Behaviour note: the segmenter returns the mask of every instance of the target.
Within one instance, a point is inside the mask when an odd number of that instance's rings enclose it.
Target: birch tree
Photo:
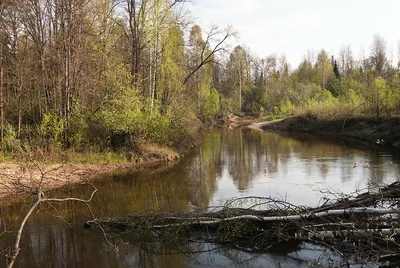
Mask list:
[[[321,51],[318,55],[316,64],[315,65],[315,81],[322,87],[326,89],[329,77],[333,75],[333,67],[326,51],[325,50],[321,50]]]
[[[243,94],[250,90],[251,83],[251,78],[250,63],[247,52],[240,46],[236,46],[231,54],[227,63],[227,79],[233,93],[235,100],[236,111],[241,111],[243,106]]]

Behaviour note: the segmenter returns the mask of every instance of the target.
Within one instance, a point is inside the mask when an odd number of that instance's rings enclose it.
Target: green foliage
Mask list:
[[[184,70],[185,66],[184,43],[183,37],[180,28],[176,25],[172,25],[164,35],[165,35],[162,40],[162,52],[160,66],[160,73],[158,87],[160,98],[160,108],[163,114],[173,111],[179,110],[179,106],[185,105],[185,101],[181,99],[184,88],[183,81],[185,71]]]
[[[134,89],[130,88],[121,92],[114,98],[110,98],[105,105],[105,106],[101,113],[102,117],[104,121],[106,127],[113,132],[119,133],[134,132],[139,131],[143,126],[141,115],[139,97],[137,93]]]
[[[42,146],[47,150],[53,150],[51,149],[60,150],[62,147],[64,142],[64,138],[63,136],[66,130],[66,123],[65,119],[61,118],[53,111],[44,114],[40,125],[39,130],[42,142]]]
[[[377,106],[375,107],[374,107],[376,111],[376,115],[379,116],[383,111],[387,116],[391,116],[391,111],[396,107],[396,103],[395,101],[396,99],[394,90],[387,85],[386,80],[381,77],[379,77],[374,80],[374,86],[376,94],[376,103],[373,103]]]
[[[4,52],[2,90],[5,100],[3,114],[5,123],[1,143],[2,151],[13,151],[27,139],[34,149],[40,146],[47,150],[66,148],[75,149],[90,148],[98,151],[119,148],[136,149],[141,140],[167,144],[178,143],[197,133],[197,127],[202,124],[199,118],[210,119],[220,114],[243,113],[280,117],[306,112],[329,116],[358,114],[380,116],[400,115],[400,72],[386,60],[384,40],[376,37],[368,58],[355,62],[350,55],[344,55],[339,64],[329,57],[325,50],[321,50],[315,60],[312,52],[292,73],[284,56],[271,55],[261,60],[241,46],[236,46],[226,60],[219,57],[226,48],[223,43],[216,47],[211,46],[231,34],[214,28],[203,39],[203,29],[197,25],[193,26],[187,39],[182,36],[184,31],[174,9],[168,1],[153,1],[133,1],[140,12],[119,15],[113,7],[113,1],[80,1],[76,10],[65,16],[71,16],[71,31],[62,31],[59,18],[52,24],[32,25],[31,33],[48,32],[50,42],[41,42],[39,38],[14,29],[23,29],[28,21],[53,21],[46,5],[37,5],[37,9],[17,21],[13,16],[26,9],[25,1],[18,9],[8,4],[5,19],[15,22],[15,26],[3,31],[5,40],[16,40],[15,46],[9,46]],[[75,40],[59,47],[57,40]],[[61,8],[62,2],[55,1],[53,7],[56,11]],[[19,138],[12,126],[19,126]],[[65,49],[74,53],[65,53]]]
[[[141,121],[141,104],[137,90],[131,86],[132,76],[121,66],[115,66],[114,71],[109,71],[104,74],[104,79],[106,83],[104,91],[105,93],[105,102],[104,106],[101,110],[100,115],[101,120],[106,128],[109,132],[124,133],[134,133],[139,132],[143,125]]]
[[[285,102],[282,103],[280,107],[280,110],[283,115],[288,116],[295,114],[296,108],[290,101],[289,99],[286,99]]]
[[[250,73],[250,62],[249,58],[248,53],[244,48],[240,46],[236,46],[230,56],[226,66],[226,78],[225,82],[226,88],[222,92],[224,97],[231,99],[231,107],[233,112],[240,113],[242,110],[242,108],[247,109],[251,106],[253,101],[249,98],[246,99],[246,95],[251,97],[251,93],[254,88]]]
[[[163,115],[160,113],[159,104],[155,103],[152,109],[150,105],[145,106],[143,110],[140,115],[139,121],[141,129],[141,138],[142,138],[148,141],[156,142],[162,144],[169,144],[170,140],[173,135],[173,131],[170,119],[167,115]]]
[[[220,111],[220,99],[219,92],[214,88],[213,87],[210,91],[210,92],[205,98],[205,102],[204,106],[203,115],[208,118],[211,118],[217,115]]]
[[[21,147],[20,141],[17,138],[17,133],[14,129],[11,124],[6,123],[5,125],[4,123],[3,134],[3,138],[1,141],[1,147],[2,151],[6,152],[10,152],[13,153],[19,150]]]
[[[204,116],[209,118],[213,116],[214,115],[212,110],[209,109],[212,109],[213,101],[216,102],[212,98],[216,96],[211,96],[213,90],[209,88],[212,82],[212,72],[213,72],[211,64],[207,64],[204,69],[203,71],[203,75],[202,80],[200,83],[200,113]]]
[[[303,60],[300,64],[297,70],[294,74],[295,79],[299,82],[306,83],[310,82],[312,80],[313,72],[313,68],[311,62],[307,61],[308,60]]]
[[[325,50],[320,50],[322,51],[318,54],[317,61],[314,71],[314,82],[320,85],[325,88],[327,87],[327,83],[329,78],[334,75],[333,70],[330,59]]]
[[[108,134],[108,138],[115,146],[119,147],[127,145],[131,142],[136,143],[141,140],[152,141],[167,144],[173,135],[173,130],[170,123],[170,114],[163,114],[159,102],[148,99],[142,101],[137,90],[131,86],[130,82],[132,78],[129,73],[120,66],[119,71],[109,72],[105,73],[105,81],[107,81],[107,88],[105,88],[106,101],[98,116],[99,124],[103,126]]]
[[[340,74],[339,70],[336,59],[334,62],[334,64],[333,71],[337,79],[340,79]]]
[[[349,105],[351,109],[352,109],[354,113],[356,109],[360,107],[362,103],[361,100],[360,96],[352,89],[348,89],[344,94],[338,97],[338,99],[341,104],[345,104]]]
[[[327,114],[329,110],[331,113],[338,104],[338,100],[327,90],[323,90],[322,92],[322,96],[318,99],[311,98],[307,103],[306,109],[307,107],[307,113],[316,114]],[[328,116],[333,116],[333,114],[329,114]]]
[[[90,139],[88,136],[89,126],[86,118],[89,116],[83,111],[82,111],[81,107],[77,105],[71,118],[69,128],[71,131],[69,139],[69,143],[74,147],[81,148],[88,145],[89,144],[87,144]]]

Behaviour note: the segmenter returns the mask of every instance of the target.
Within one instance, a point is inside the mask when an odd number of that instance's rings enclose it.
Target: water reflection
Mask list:
[[[221,247],[208,243],[196,243],[190,242],[178,248],[170,245],[166,246],[158,243],[136,245],[127,243],[122,244],[118,252],[111,250],[100,234],[81,229],[70,229],[52,224],[51,226],[41,227],[43,222],[39,220],[36,224],[31,224],[23,238],[21,253],[17,263],[17,267],[60,267],[64,268],[83,267],[135,267],[158,268],[215,267],[307,267],[311,264],[322,263],[329,267],[335,267],[341,262],[340,258],[330,251],[321,247],[306,243],[302,243],[297,246],[295,251],[289,251],[282,247],[284,254],[280,251],[264,254],[226,247]]]
[[[355,144],[343,140],[304,134],[289,134],[261,133],[251,130],[237,130],[223,129],[217,145],[214,149],[215,132],[206,137],[206,143],[199,149],[210,154],[197,154],[203,161],[202,170],[203,174],[209,171],[210,177],[206,180],[212,183],[205,196],[213,196],[207,205],[215,205],[230,197],[253,195],[260,196],[286,197],[293,203],[307,205],[316,205],[320,198],[319,189],[331,188],[343,192],[352,192],[358,189],[366,188],[368,183],[387,183],[397,179],[398,175],[397,159],[395,155],[372,150],[362,144]],[[371,168],[363,168],[366,164]],[[216,188],[214,193],[208,192]],[[211,172],[215,169],[219,172]],[[220,162],[220,166],[215,167]],[[359,166],[354,168],[355,164]]]
[[[99,190],[92,203],[93,212],[99,217],[116,217],[131,214],[144,214],[151,211],[184,212],[194,207],[205,207],[219,204],[230,197],[249,196],[270,196],[287,198],[290,203],[312,205],[317,204],[320,198],[316,190],[329,188],[345,192],[350,192],[366,187],[369,182],[381,183],[396,180],[398,175],[398,157],[396,153],[366,148],[364,144],[356,143],[305,134],[291,134],[261,133],[253,130],[224,129],[208,133],[204,138],[204,144],[185,157],[176,166],[157,168],[139,173],[125,171],[110,175],[94,182]],[[18,267],[205,267],[213,266],[226,267],[279,267],[283,261],[285,267],[308,267],[306,263],[301,262],[297,259],[315,259],[314,253],[325,249],[302,249],[292,253],[282,250],[275,254],[254,254],[235,249],[219,248],[207,243],[200,244],[188,243],[184,249],[177,249],[182,254],[170,254],[173,247],[169,245],[142,244],[144,245],[122,244],[120,252],[114,252],[98,232],[83,229],[81,224],[89,218],[87,207],[81,204],[63,203],[56,206],[57,213],[73,225],[69,226],[53,216],[56,212],[53,207],[42,207],[29,222],[23,236],[21,255],[18,261]],[[21,214],[29,208],[29,202],[0,207],[0,232],[5,229],[14,229]],[[66,193],[61,192],[57,194],[71,194],[78,197],[87,197],[91,191],[91,187],[76,187]],[[10,245],[16,233],[1,235],[0,246]],[[360,167],[354,168],[354,164],[367,165],[373,169]],[[185,254],[189,251],[196,251],[196,254]],[[156,248],[159,254],[153,254]],[[5,264],[0,261],[0,267]]]

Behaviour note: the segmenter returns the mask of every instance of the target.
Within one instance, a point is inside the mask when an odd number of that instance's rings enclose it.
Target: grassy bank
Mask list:
[[[346,137],[372,143],[377,143],[386,146],[400,147],[400,118],[388,118],[384,117],[380,118],[362,117],[340,118],[330,119],[321,119],[314,116],[297,116],[268,122],[256,123],[249,126],[252,128],[259,128],[265,131],[292,132],[306,132],[320,134]]]
[[[31,194],[32,190],[40,188],[45,191],[70,187],[76,184],[87,183],[104,174],[114,172],[125,170],[141,170],[155,166],[170,164],[175,162],[194,147],[198,145],[201,139],[201,130],[200,127],[195,135],[191,135],[183,136],[177,146],[168,146],[144,141],[133,147],[127,147],[117,150],[110,149],[101,151],[92,150],[73,150],[75,149],[47,151],[27,147],[11,152],[4,153],[0,151],[0,199],[18,199],[24,196]]]
[[[70,151],[57,154],[52,154],[50,159],[45,154],[41,158],[33,158],[35,162],[32,160],[12,158],[11,161],[0,163],[0,199],[9,198],[13,199],[31,194],[31,191],[40,188],[45,191],[61,188],[69,187],[75,184],[87,183],[98,177],[107,173],[123,170],[139,170],[157,165],[175,162],[181,157],[179,153],[170,148],[158,146],[154,144],[143,144],[139,147],[141,153],[130,156],[122,153],[111,152],[103,153],[79,153]]]

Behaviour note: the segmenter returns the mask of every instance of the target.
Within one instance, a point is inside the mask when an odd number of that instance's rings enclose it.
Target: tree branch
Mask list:
[[[211,37],[216,35],[220,33],[217,27],[213,26],[208,34],[207,41],[204,43],[206,43],[203,48],[201,57],[201,61],[185,78],[183,84],[186,84],[191,77],[202,67],[207,64],[212,62],[213,60],[213,56],[219,52],[225,50],[225,48],[221,47],[225,42],[227,39],[236,35],[236,33],[232,31],[230,27],[225,30],[225,34],[221,40],[219,40],[210,53],[204,59],[204,49],[207,43],[210,39]]]
[[[12,254],[9,258],[7,266],[7,268],[9,268],[13,267],[16,259],[19,254],[20,250],[20,242],[23,230],[28,219],[34,211],[41,201],[41,194],[39,194],[34,202],[31,207],[26,214],[18,230],[16,240],[14,246],[12,250]]]

